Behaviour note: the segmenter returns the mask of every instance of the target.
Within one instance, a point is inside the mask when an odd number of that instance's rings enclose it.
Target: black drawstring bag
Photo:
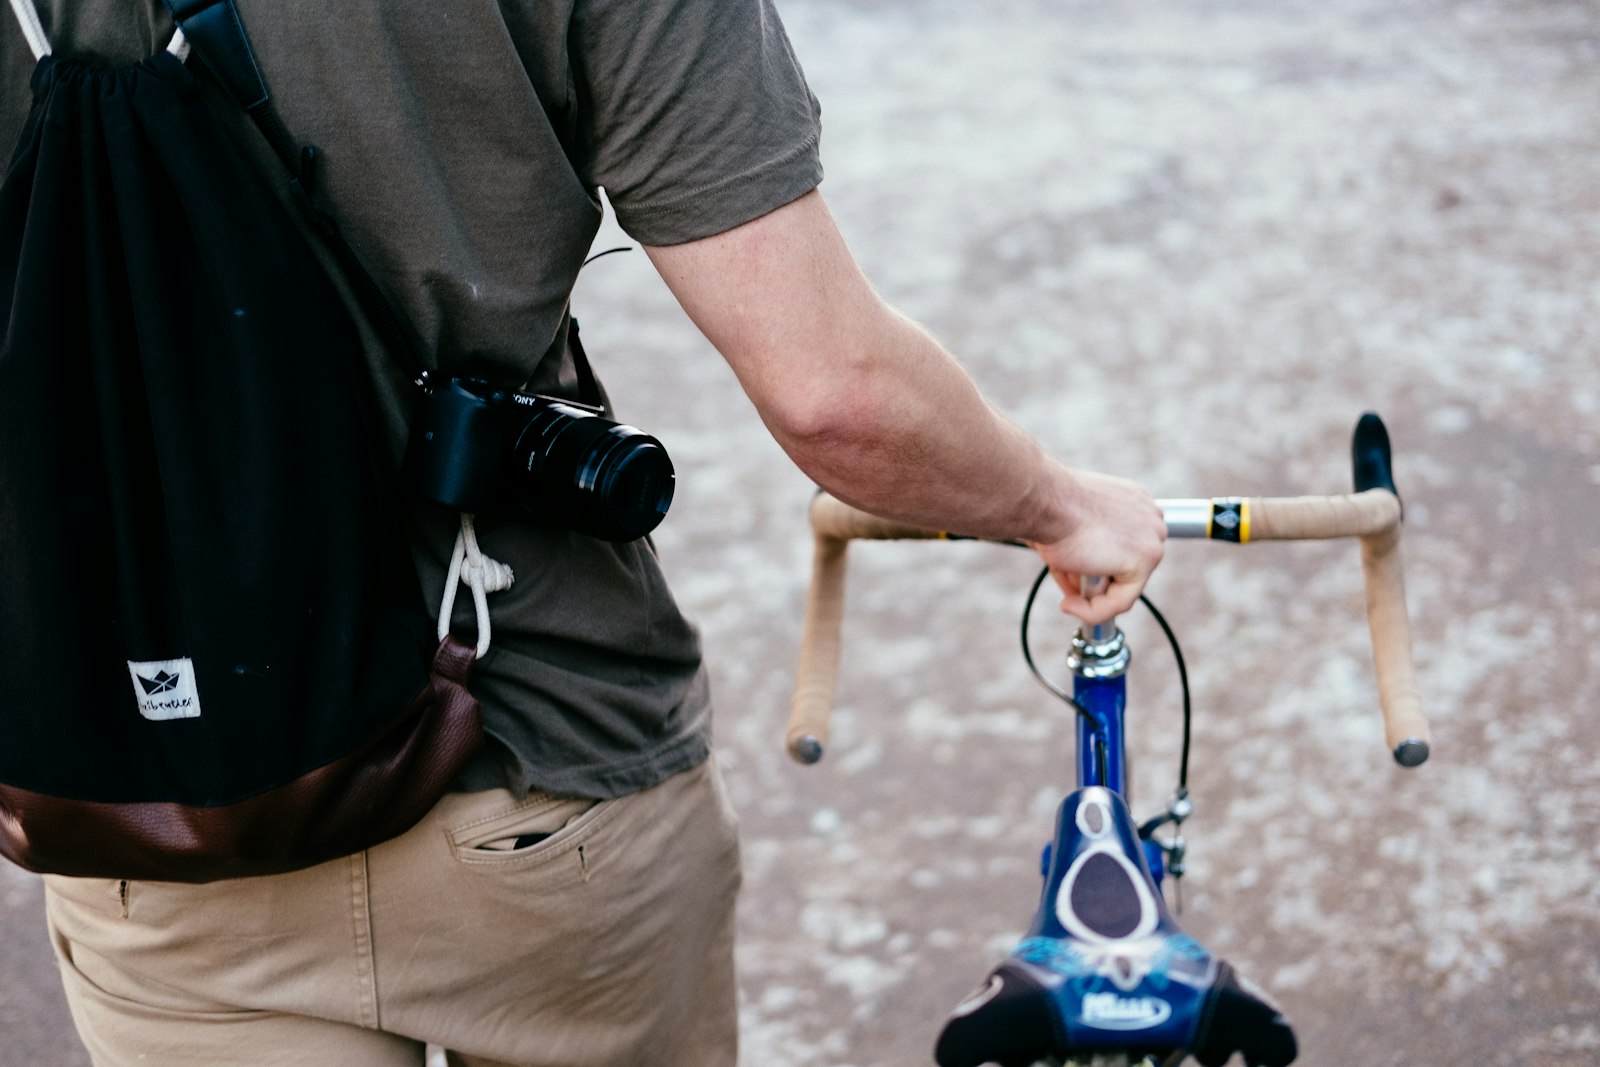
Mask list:
[[[381,460],[356,327],[330,278],[260,174],[211,114],[191,71],[164,52],[129,68],[107,69],[44,55],[33,77],[34,104],[0,196],[0,688],[0,854],[42,873],[196,881],[293,869],[364,848],[414,826],[481,743],[480,711],[464,686],[475,653],[449,639],[437,646],[407,549],[399,494]]]

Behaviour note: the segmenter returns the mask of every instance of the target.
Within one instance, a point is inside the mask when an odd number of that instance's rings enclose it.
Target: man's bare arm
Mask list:
[[[1035,441],[991,408],[959,365],[927,333],[883,302],[862,275],[819,194],[815,192],[733,231],[688,244],[647,249],[656,267],[688,314],[728,361],[775,439],[803,471],[838,498],[870,512],[910,523],[980,536],[1024,539],[1037,546],[1063,587],[1063,608],[1095,622],[1130,606],[1161,556],[1165,527],[1147,492],[1130,482],[1068,469],[1047,456]],[[1107,574],[1113,585],[1091,605],[1077,595],[1076,575]]]

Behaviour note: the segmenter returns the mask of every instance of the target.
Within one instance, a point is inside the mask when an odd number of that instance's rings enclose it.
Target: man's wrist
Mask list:
[[[1043,465],[1038,487],[1029,496],[1036,510],[1029,518],[1028,531],[1022,538],[1034,544],[1052,544],[1070,537],[1080,529],[1084,522],[1084,487],[1070,469],[1047,458]]]

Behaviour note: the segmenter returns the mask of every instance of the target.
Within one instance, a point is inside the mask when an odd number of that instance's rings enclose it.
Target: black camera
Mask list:
[[[644,537],[661,522],[673,498],[674,468],[660,441],[642,431],[604,418],[599,410],[571,401],[499,388],[481,379],[456,377],[426,385],[415,415],[405,461],[405,477],[411,489],[423,497],[460,511],[489,515],[518,509],[540,520],[608,541],[621,542]]]

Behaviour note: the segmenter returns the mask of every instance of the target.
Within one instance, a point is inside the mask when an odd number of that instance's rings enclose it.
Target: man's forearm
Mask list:
[[[881,305],[874,319],[857,319],[858,341],[865,349],[821,395],[835,397],[833,404],[821,403],[806,421],[789,427],[769,419],[774,435],[798,466],[829,492],[864,510],[893,519],[980,536],[1052,541],[1066,535],[1076,521],[1073,511],[1075,483],[1069,472],[1046,456],[1036,443],[984,401],[968,376],[929,334],[896,312]]]
[[[653,260],[680,302],[732,367],[770,431],[799,467],[830,492],[865,510],[891,518],[979,535],[1054,540],[1069,531],[1074,480],[1027,436],[993,411],[952,357],[926,332],[882,302],[863,276],[816,193],[746,226],[691,245],[649,250]]]
[[[686,311],[728,362],[779,444],[811,478],[850,504],[894,520],[978,536],[1026,539],[1041,552],[1063,593],[1062,608],[1098,622],[1129,607],[1161,557],[1166,525],[1144,488],[1117,478],[1065,469],[1015,426],[994,412],[962,369],[930,336],[882,302],[863,276],[816,192],[744,226],[682,246],[649,249],[652,260]],[[1093,604],[1079,594],[1080,576],[1108,576],[1112,582]]]

